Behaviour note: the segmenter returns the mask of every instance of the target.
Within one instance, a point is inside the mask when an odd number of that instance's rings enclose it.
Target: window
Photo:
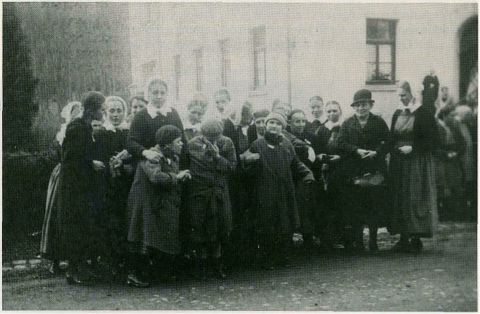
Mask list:
[[[229,39],[219,40],[220,47],[221,59],[221,83],[223,87],[227,87],[228,85],[228,79],[230,72],[230,62],[229,47],[230,43]]]
[[[396,30],[397,20],[375,19],[367,19],[367,73],[367,84],[394,84],[395,80]]]
[[[180,78],[181,72],[180,55],[176,55],[175,57],[174,55],[174,63],[175,81],[175,90],[176,100],[179,100],[180,88]]]
[[[145,80],[149,79],[154,75],[155,71],[156,64],[155,61],[151,61],[142,65],[142,73]]]
[[[202,63],[203,55],[203,48],[201,48],[194,50],[195,65],[196,73],[196,89],[198,92],[202,91],[203,68],[203,61]]]
[[[254,90],[260,89],[266,85],[266,35],[265,26],[261,26],[252,29],[251,32],[253,47],[253,73],[254,85],[253,83]]]

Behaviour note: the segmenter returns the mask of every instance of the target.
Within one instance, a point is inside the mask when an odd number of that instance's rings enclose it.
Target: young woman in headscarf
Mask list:
[[[292,241],[292,236],[300,227],[295,189],[295,181],[314,182],[313,173],[299,160],[291,143],[282,135],[282,131],[287,125],[285,118],[281,114],[273,112],[266,119],[266,132],[263,138],[255,140],[242,159],[242,164],[249,172],[255,182],[254,186],[255,192],[254,197],[256,205],[254,209],[254,222],[257,240],[260,246],[261,254],[260,261],[262,268],[271,269],[275,266],[288,266],[288,248]]]
[[[392,118],[391,132],[392,140],[390,168],[390,186],[393,196],[393,206],[392,225],[389,231],[393,234],[400,234],[400,240],[392,250],[404,252],[420,252],[423,246],[420,237],[432,237],[437,219],[437,197],[434,154],[438,149],[440,145],[437,125],[429,107],[422,105],[421,88],[412,88],[409,82],[405,81],[400,84],[398,91],[400,103]]]
[[[66,274],[67,282],[71,284],[80,284],[87,283],[93,277],[87,270],[86,260],[96,258],[103,235],[99,222],[103,210],[102,197],[98,193],[98,189],[92,182],[96,173],[105,171],[105,164],[98,160],[93,159],[92,154],[94,144],[91,124],[92,120],[102,120],[102,106],[106,98],[100,92],[88,92],[82,102],[84,110],[81,118],[73,120],[67,127],[62,149],[62,163],[60,175],[59,196],[59,237],[61,244],[61,258],[68,259],[69,265]]]
[[[201,129],[202,135],[193,138],[187,145],[188,168],[191,174],[192,178],[188,185],[187,208],[188,208],[189,224],[191,228],[190,238],[197,254],[197,275],[204,279],[207,274],[207,268],[213,269],[215,277],[226,278],[223,268],[222,255],[222,248],[226,244],[232,228],[232,217],[228,183],[228,176],[234,172],[237,162],[235,148],[231,139],[222,135],[223,131],[223,122],[218,119],[203,121]]]
[[[133,178],[133,169],[131,165],[131,156],[126,150],[126,144],[128,133],[128,126],[125,120],[127,111],[127,106],[125,101],[121,97],[115,96],[110,96],[106,98],[104,107],[105,115],[104,130],[97,133],[95,137],[95,145],[99,153],[98,158],[107,166],[103,176],[103,184],[105,196],[105,217],[104,226],[107,233],[106,248],[107,252],[103,252],[108,261],[111,265],[113,274],[117,273],[126,256],[126,204],[131,185]]]
[[[61,167],[61,163],[59,162],[53,170],[51,174],[48,186],[44,219],[42,229],[42,233],[40,245],[40,253],[42,257],[51,260],[52,263],[49,269],[50,273],[55,274],[60,271],[59,262],[57,255],[58,247],[57,231],[58,227],[57,222],[59,176]],[[55,151],[58,152],[58,160],[60,161],[61,157],[61,148],[65,135],[66,127],[70,122],[78,117],[82,114],[82,104],[79,102],[69,102],[62,110],[61,115],[65,120],[56,136],[56,140]]]
[[[146,160],[142,160],[138,165],[128,201],[128,240],[131,245],[131,251],[128,262],[129,273],[127,279],[127,284],[136,287],[148,287],[151,283],[153,273],[148,271],[148,259],[152,258],[155,263],[156,272],[161,272],[164,278],[172,280],[175,273],[175,258],[180,252],[181,247],[180,238],[180,212],[182,183],[191,178],[189,170],[179,170],[179,157],[183,146],[181,130],[171,125],[167,125],[160,128],[156,133],[156,145],[151,149],[158,152],[161,156],[159,162]]]

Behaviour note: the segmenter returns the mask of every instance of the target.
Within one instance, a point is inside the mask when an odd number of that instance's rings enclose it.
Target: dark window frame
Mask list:
[[[262,89],[267,85],[267,81],[266,48],[266,27],[263,25],[251,29],[250,33],[251,33],[252,46],[253,56],[253,90],[258,90]],[[260,64],[263,60],[263,80],[261,80],[260,69]]]
[[[203,47],[199,47],[198,49],[193,50],[195,61],[196,81],[196,89],[197,93],[202,91],[203,83],[203,69],[204,71],[203,64]]]
[[[375,68],[376,74],[374,79],[366,79],[366,84],[371,85],[392,85],[396,83],[396,44],[398,19],[369,18],[367,17],[366,24],[366,44],[375,46],[376,57],[375,58]],[[380,78],[380,58],[379,51],[381,45],[389,45],[391,48],[391,79],[384,79]],[[391,39],[389,40],[372,39],[368,37],[369,26],[369,22],[388,22],[390,35]],[[367,72],[368,70],[368,64],[372,64],[369,59],[367,62]]]
[[[230,73],[231,69],[230,50],[230,39],[226,38],[219,41],[219,45],[221,58],[221,66],[220,70],[221,82],[222,87],[228,87]]]
[[[175,82],[175,92],[176,100],[179,100],[180,94],[180,86],[181,66],[181,59],[180,55],[175,55],[174,58],[174,62]]]

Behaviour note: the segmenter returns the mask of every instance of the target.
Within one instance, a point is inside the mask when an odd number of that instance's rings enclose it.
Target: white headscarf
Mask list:
[[[59,131],[56,135],[56,140],[61,146],[65,137],[66,129],[67,125],[75,118],[82,115],[83,111],[83,107],[81,103],[78,101],[72,101],[62,108],[61,115],[61,117],[66,121],[61,126]],[[81,107],[80,108],[80,112],[78,116],[73,117],[72,115],[73,109],[77,106]]]
[[[124,112],[124,119],[120,125],[116,127],[105,117],[103,125],[104,126],[106,130],[110,130],[111,131],[116,132],[117,129],[122,130],[128,129],[130,125],[126,122],[127,112],[128,108],[126,103],[121,97],[115,96],[108,96],[105,101],[105,110],[109,102],[120,102],[123,108]]]

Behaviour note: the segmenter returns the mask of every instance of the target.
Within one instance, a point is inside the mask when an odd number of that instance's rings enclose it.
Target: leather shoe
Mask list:
[[[69,285],[82,285],[86,284],[86,281],[82,279],[78,273],[76,272],[74,272],[74,273],[67,270],[65,273],[66,280]]]
[[[136,274],[132,273],[129,273],[127,277],[127,285],[139,288],[146,288],[150,286],[150,283],[146,281],[141,280]]]

